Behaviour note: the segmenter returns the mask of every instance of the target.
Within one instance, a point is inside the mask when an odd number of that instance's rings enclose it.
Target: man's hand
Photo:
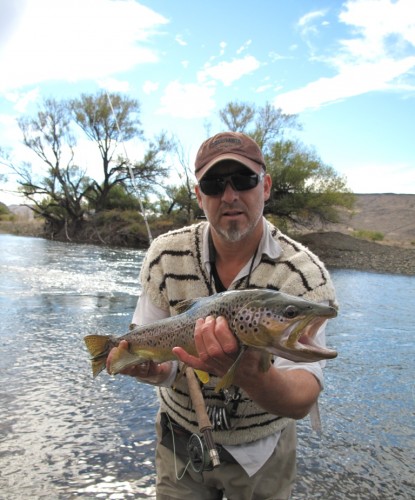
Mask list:
[[[234,384],[245,390],[251,399],[267,411],[274,414],[298,419],[304,417],[318,398],[320,387],[316,378],[310,373],[304,370],[282,370],[274,368],[270,363],[268,370],[263,363],[264,353],[256,349],[248,349],[244,354],[235,374]],[[195,329],[195,342],[198,356],[192,356],[178,346],[173,349],[174,354],[183,362],[195,369],[202,370],[220,377],[224,376],[237,358],[239,347],[237,339],[230,330],[227,321],[222,317],[215,318],[209,317],[197,321]]]
[[[188,354],[182,347],[177,347],[173,348],[173,353],[177,356],[179,360],[195,369],[202,370],[216,375],[221,377],[227,372],[234,362],[237,356],[239,349],[238,341],[229,328],[227,321],[222,317],[215,318],[210,316],[204,319],[198,319],[196,323],[194,336],[196,349],[198,353],[198,357]]]

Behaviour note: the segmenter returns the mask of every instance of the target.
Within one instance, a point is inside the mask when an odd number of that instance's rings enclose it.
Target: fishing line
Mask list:
[[[174,463],[175,471],[175,475],[177,480],[181,480],[184,476],[186,473],[191,463],[190,459],[185,466],[185,467],[180,477],[178,473],[177,458],[175,442],[175,437],[171,420],[167,412],[166,414],[169,424],[171,430],[173,449]]]
[[[142,202],[139,189],[137,184],[131,167],[131,163],[126,149],[125,142],[121,139],[121,143],[123,148],[131,181],[139,203],[140,208],[145,224],[150,245],[153,239],[149,225],[147,215]],[[108,101],[113,115],[118,132],[120,137],[122,137],[120,128],[118,120],[114,110],[110,96],[107,90],[105,90]]]

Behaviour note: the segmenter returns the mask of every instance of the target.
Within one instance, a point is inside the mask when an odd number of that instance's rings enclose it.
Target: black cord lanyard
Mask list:
[[[224,406],[218,406],[214,405],[207,408],[208,414],[212,421],[215,430],[232,430],[232,419],[236,414],[241,398],[241,392],[240,388],[235,386],[233,391],[230,389],[221,390]],[[211,233],[209,230],[208,239],[210,271],[210,284],[212,287],[212,280],[215,284],[215,288],[217,292],[224,292],[226,289],[219,276],[216,266],[216,251]],[[249,288],[250,284],[250,280],[259,247],[259,243],[251,260],[245,288]],[[202,386],[202,391],[204,390]]]
[[[214,281],[216,290],[218,292],[223,292],[227,290],[223,284],[220,278],[215,264],[216,260],[216,251],[211,233],[209,229],[208,240],[209,255],[210,271],[210,284],[212,284],[212,280]],[[251,261],[246,284],[245,288],[249,288],[250,284],[250,280],[259,247],[259,243],[255,251]]]

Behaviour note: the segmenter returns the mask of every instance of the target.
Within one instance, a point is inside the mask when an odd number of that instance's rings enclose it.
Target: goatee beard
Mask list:
[[[224,238],[230,242],[237,242],[241,240],[246,234],[247,231],[244,232],[239,229],[239,224],[235,221],[231,221],[227,229],[217,229],[217,230]]]

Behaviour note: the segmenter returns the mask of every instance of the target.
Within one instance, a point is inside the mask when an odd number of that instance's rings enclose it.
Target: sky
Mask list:
[[[315,150],[321,160],[347,179],[348,187],[356,193],[415,193],[415,9],[413,0],[256,0],[212,0],[208,2],[184,0],[0,0],[0,148],[8,150],[15,161],[33,161],[31,154],[23,144],[17,119],[22,116],[34,116],[43,100],[51,97],[58,99],[78,98],[83,93],[94,94],[100,91],[119,92],[139,101],[141,108],[140,118],[148,140],[164,129],[179,138],[188,162],[192,166],[199,144],[209,136],[225,129],[219,118],[219,110],[230,102],[238,101],[263,106],[268,102],[285,113],[296,114],[303,130],[297,132],[298,139]],[[80,137],[77,152],[78,163],[95,163],[91,145]],[[13,177],[9,175],[9,183],[0,186],[0,201],[7,204],[17,202]],[[139,146],[133,143],[122,146],[129,156],[138,154]]]

